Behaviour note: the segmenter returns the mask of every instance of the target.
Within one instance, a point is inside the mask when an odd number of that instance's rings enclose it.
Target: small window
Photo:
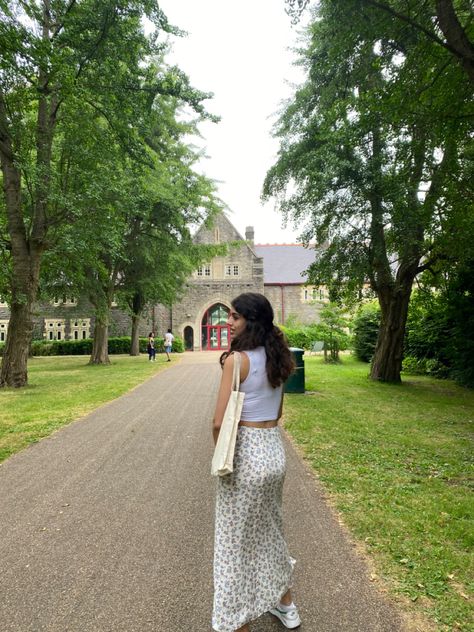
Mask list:
[[[76,340],[89,338],[90,334],[90,319],[80,319],[75,320],[70,320],[70,337]]]
[[[197,276],[202,277],[204,276],[209,277],[211,276],[211,265],[209,264],[204,264],[206,265],[202,265],[197,268]]]
[[[237,264],[226,264],[225,267],[225,276],[239,276],[239,265]]]

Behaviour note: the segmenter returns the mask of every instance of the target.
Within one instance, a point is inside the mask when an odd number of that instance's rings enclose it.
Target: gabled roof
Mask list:
[[[227,238],[221,238],[223,242],[233,241],[237,242],[238,241],[243,242],[243,246],[250,250],[253,256],[257,256],[254,250],[252,243],[245,240],[245,239],[238,231],[224,212],[220,211],[213,219],[212,224],[209,226],[202,224],[195,233],[193,239],[195,243],[215,243],[214,238],[214,229],[219,228],[226,234]]]
[[[254,246],[254,250],[259,257],[263,257],[264,279],[264,284],[301,284],[307,282],[307,274],[304,273],[314,261],[316,253],[314,247],[307,248],[300,244],[258,244]]]

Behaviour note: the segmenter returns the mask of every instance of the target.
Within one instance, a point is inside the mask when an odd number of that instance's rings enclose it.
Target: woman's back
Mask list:
[[[241,420],[254,422],[276,420],[278,417],[280,407],[282,392],[282,386],[273,388],[268,379],[266,368],[266,363],[267,359],[264,346],[260,346],[255,349],[243,352],[247,355],[249,362],[249,369],[247,377],[241,382],[240,391],[246,393],[241,416]]]

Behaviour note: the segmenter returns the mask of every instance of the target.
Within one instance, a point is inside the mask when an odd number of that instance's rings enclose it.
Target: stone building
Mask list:
[[[162,337],[168,328],[184,339],[186,350],[214,350],[227,349],[229,345],[229,332],[226,322],[232,299],[242,292],[259,292],[267,296],[274,309],[276,323],[285,324],[290,320],[306,323],[317,321],[321,304],[327,300],[324,290],[306,285],[305,271],[314,259],[315,251],[298,244],[254,244],[254,232],[252,227],[247,227],[245,238],[241,236],[224,213],[219,213],[212,228],[202,226],[195,235],[196,243],[214,244],[230,243],[228,253],[224,256],[218,256],[199,267],[189,279],[178,300],[171,306],[155,305],[143,321],[140,333],[145,336],[152,330]],[[70,297],[60,297],[52,303],[37,305],[34,337],[50,340],[88,338],[93,332],[93,320],[90,307],[84,299],[77,300]],[[112,307],[110,335],[130,335],[130,318],[116,306]],[[8,329],[8,306],[0,301],[0,341],[5,340]]]
[[[327,301],[323,290],[306,285],[305,271],[314,260],[315,249],[307,249],[300,245],[254,245],[254,229],[248,226],[244,240],[223,212],[217,218],[212,228],[201,227],[195,236],[195,242],[210,244],[240,242],[240,245],[231,245],[227,255],[215,258],[199,268],[189,280],[181,299],[170,308],[156,307],[157,332],[165,331],[169,327],[184,339],[186,350],[216,350],[227,349],[229,344],[228,329],[226,322],[232,299],[242,292],[257,292],[265,294],[273,305],[276,322],[284,324],[291,318],[301,323],[315,322],[322,302]]]

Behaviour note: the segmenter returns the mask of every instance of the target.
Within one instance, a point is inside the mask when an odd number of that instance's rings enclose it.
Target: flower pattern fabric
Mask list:
[[[214,560],[214,603],[212,621],[213,629],[218,632],[233,632],[246,623],[257,618],[278,604],[280,599],[291,586],[291,578],[294,560],[290,557],[283,533],[282,506],[282,495],[286,464],[284,449],[279,428],[259,428],[239,427],[234,458],[234,473],[218,479],[217,483]]]

